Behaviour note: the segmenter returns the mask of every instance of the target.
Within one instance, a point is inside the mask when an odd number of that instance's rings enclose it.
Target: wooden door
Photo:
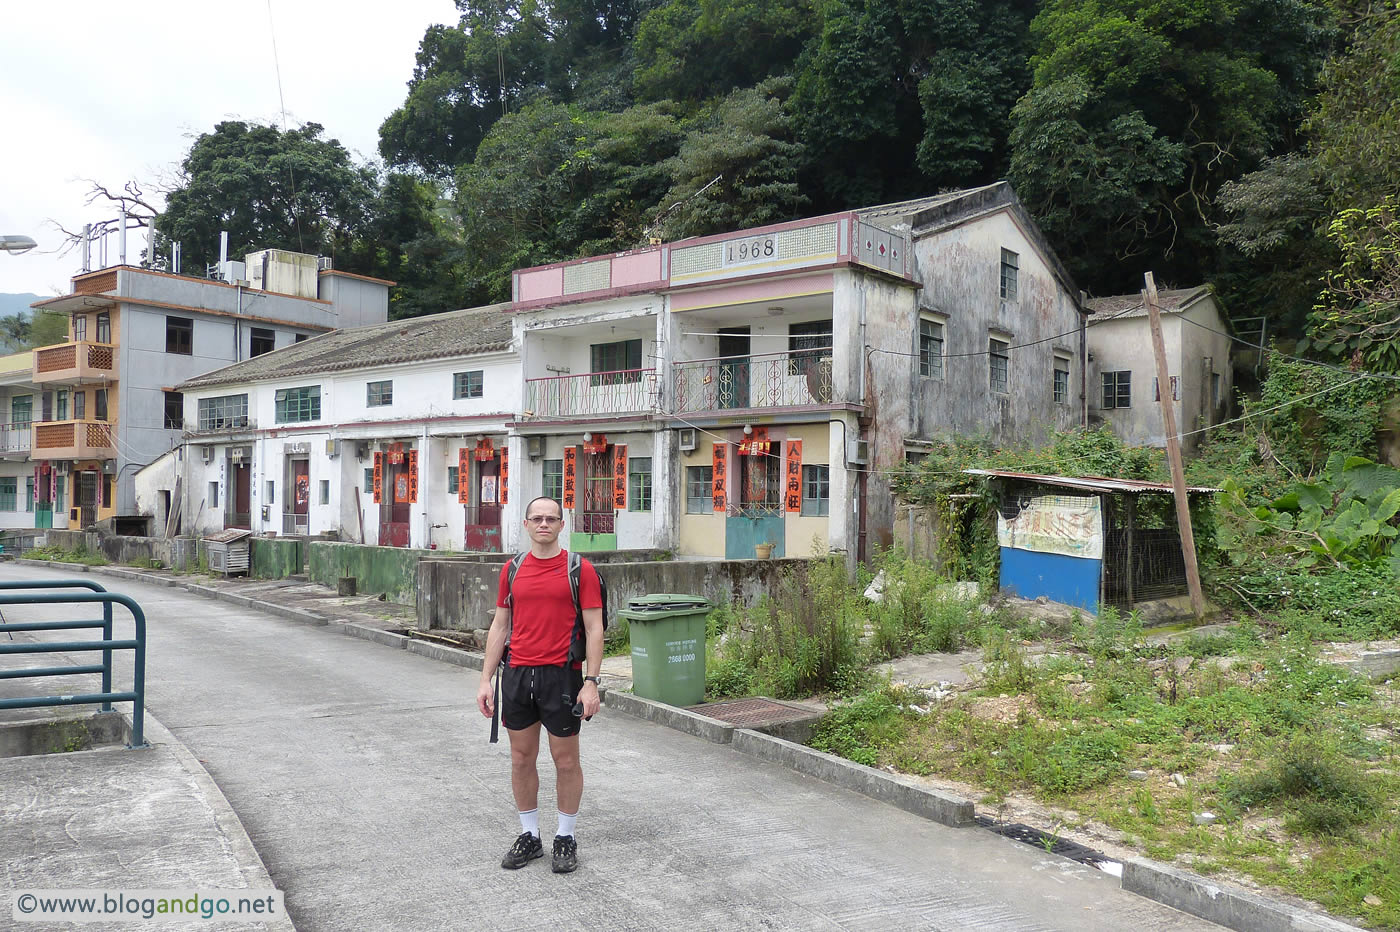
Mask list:
[[[410,474],[409,464],[406,460],[400,463],[384,462],[384,479],[380,515],[379,544],[383,546],[409,547],[410,531],[409,525],[411,509]]]
[[[470,552],[502,552],[500,455],[498,453],[488,460],[471,460],[475,483],[471,495],[472,502],[466,505],[465,549]]]
[[[229,499],[230,508],[227,526],[232,528],[251,529],[251,465],[244,463],[234,463],[230,468],[232,493]]]

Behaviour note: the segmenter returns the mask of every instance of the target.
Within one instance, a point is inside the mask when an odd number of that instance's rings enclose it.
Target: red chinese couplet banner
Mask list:
[[[614,446],[613,460],[614,472],[614,510],[625,510],[627,501],[627,464],[626,445],[619,444]]]
[[[406,455],[408,475],[408,501],[412,503],[417,502],[419,481],[418,472],[418,450],[409,450]]]
[[[459,450],[458,465],[458,502],[465,505],[470,503],[470,475],[471,453],[470,449],[462,446]]]
[[[801,513],[801,440],[788,440],[784,442],[785,454],[785,478],[784,482],[786,511],[792,513]]]
[[[717,442],[713,444],[712,465],[712,484],[713,508],[715,512],[725,512],[727,505],[726,491],[727,487],[727,454],[728,444]]]
[[[576,459],[577,451],[574,446],[566,446],[563,455],[563,497],[562,506],[566,511],[574,508],[575,504],[576,469]]]
[[[508,503],[508,481],[509,475],[508,448],[503,446],[500,451],[501,462],[500,471],[499,502],[503,505]]]
[[[383,499],[383,465],[384,455],[382,451],[377,451],[374,453],[373,466],[373,501],[376,503],[381,503]]]

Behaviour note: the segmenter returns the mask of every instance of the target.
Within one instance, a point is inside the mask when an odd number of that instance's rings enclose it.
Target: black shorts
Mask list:
[[[507,666],[501,677],[501,722],[509,730],[520,730],[541,721],[549,733],[557,737],[568,737],[578,734],[582,719],[574,714],[573,707],[583,683],[582,670],[566,666]]]

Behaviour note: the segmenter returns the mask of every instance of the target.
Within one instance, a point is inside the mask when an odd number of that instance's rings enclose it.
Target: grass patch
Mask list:
[[[32,549],[24,552],[22,556],[27,559],[43,560],[58,562],[82,564],[92,566],[107,565],[109,561],[100,553],[91,551],[81,546],[70,550],[54,545]]]

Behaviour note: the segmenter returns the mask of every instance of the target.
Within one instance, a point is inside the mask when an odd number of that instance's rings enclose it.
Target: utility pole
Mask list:
[[[1204,618],[1205,606],[1201,587],[1178,434],[1159,311],[1158,294],[1153,275],[1150,271],[1145,274],[1144,302],[1147,308],[1156,364],[1158,395],[1163,417],[1167,452],[1173,488],[1180,538],[1189,594],[1194,615],[1198,620]]]

